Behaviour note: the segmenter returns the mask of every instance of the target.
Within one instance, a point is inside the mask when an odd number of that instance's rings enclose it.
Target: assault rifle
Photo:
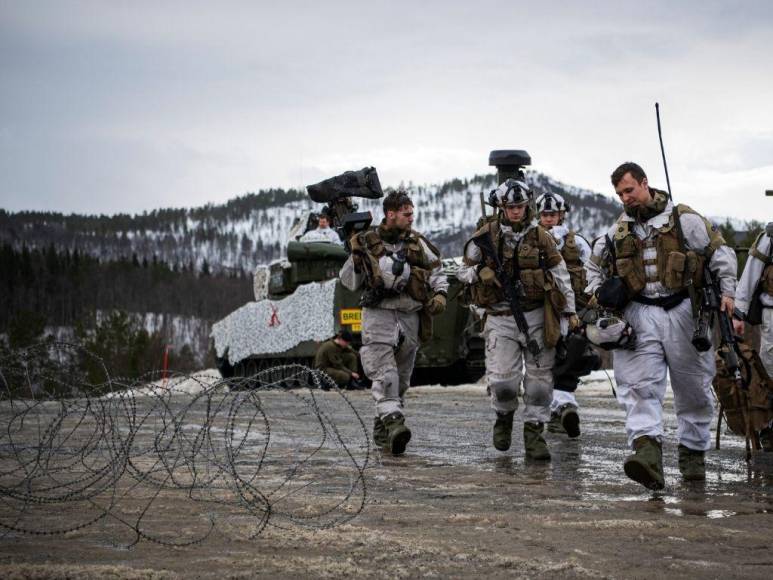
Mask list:
[[[703,266],[704,285],[700,291],[701,295],[699,310],[698,323],[693,340],[693,345],[700,351],[699,345],[695,344],[699,337],[710,336],[714,321],[714,315],[718,318],[720,334],[720,348],[717,352],[722,358],[728,373],[732,375],[736,384],[735,392],[736,402],[739,409],[747,409],[746,398],[748,390],[748,386],[742,375],[739,360],[740,352],[729,313],[721,310],[721,291],[718,278],[710,268],[707,259]],[[751,420],[748,412],[744,412],[747,462],[751,457],[751,443],[754,437],[751,425]]]
[[[502,288],[505,298],[509,305],[519,331],[526,337],[528,351],[535,357],[535,362],[541,350],[538,342],[530,336],[528,323],[525,318],[520,302],[525,294],[522,282],[518,279],[513,280],[505,269],[499,257],[490,233],[486,232],[470,239],[480,250],[483,256],[495,264],[495,275]]]

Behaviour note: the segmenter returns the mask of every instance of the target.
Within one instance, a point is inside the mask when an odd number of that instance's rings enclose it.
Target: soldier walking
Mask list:
[[[587,282],[584,265],[591,257],[591,247],[581,235],[564,225],[565,215],[568,210],[566,202],[562,196],[552,193],[546,193],[537,197],[536,204],[540,225],[550,232],[556,242],[556,246],[563,258],[567,268],[575,298],[575,306],[578,311],[587,306],[589,297],[584,293]],[[576,373],[574,368],[558,374],[554,368],[554,388],[551,406],[551,416],[547,430],[552,433],[566,433],[571,439],[580,436],[579,405],[574,394],[579,383],[579,377],[589,372],[583,369]]]
[[[542,434],[545,422],[549,420],[553,388],[552,369],[562,316],[576,326],[574,296],[566,266],[551,235],[535,222],[529,205],[531,193],[524,181],[508,178],[492,193],[490,204],[497,208],[498,216],[483,225],[465,245],[463,263],[456,275],[462,282],[471,285],[472,302],[485,310],[483,335],[486,343],[486,378],[492,406],[496,416],[493,431],[493,446],[503,452],[510,448],[514,415],[523,382],[524,412],[524,444],[527,459],[550,460],[550,453]],[[488,239],[496,254],[486,256],[474,240]],[[526,328],[519,327],[514,309],[522,311]],[[514,284],[509,290],[502,287],[505,278]],[[507,299],[509,293],[516,295],[515,303]]]
[[[362,335],[361,359],[364,372],[372,381],[372,392],[376,405],[373,434],[375,445],[388,449],[395,455],[402,454],[411,438],[411,430],[405,425],[404,397],[409,385],[419,344],[431,337],[431,317],[445,310],[448,281],[442,269],[439,251],[423,236],[412,228],[414,208],[411,198],[404,191],[393,191],[383,201],[384,219],[378,227],[354,235],[350,241],[352,253],[340,271],[341,283],[352,291],[363,288]]]
[[[768,375],[773,378],[773,223],[768,223],[766,230],[758,236],[752,247],[737,289],[734,328],[735,332],[740,335],[744,335],[744,320],[754,325],[760,324],[760,344],[759,355]],[[769,425],[759,433],[762,446],[767,451],[773,451],[773,425]]]
[[[594,244],[594,257],[586,264],[589,280],[588,290],[594,292],[600,306],[620,310],[637,337],[632,349],[613,351],[617,399],[626,412],[627,443],[635,452],[624,461],[625,475],[650,489],[664,488],[662,458],[663,406],[668,374],[671,380],[678,425],[677,431],[680,470],[685,480],[705,480],[704,454],[711,444],[709,430],[714,408],[711,385],[715,372],[714,350],[700,352],[691,344],[696,325],[687,287],[701,288],[703,260],[709,260],[710,269],[718,274],[721,287],[721,309],[732,315],[736,280],[736,257],[715,227],[687,205],[673,205],[667,193],[650,187],[645,173],[639,165],[629,162],[621,165],[611,174],[611,180],[625,210],[607,233],[605,244]],[[610,267],[614,275],[607,278],[606,269]]]

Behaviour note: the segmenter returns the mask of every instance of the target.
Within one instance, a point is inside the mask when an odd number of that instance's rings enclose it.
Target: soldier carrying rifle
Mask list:
[[[575,328],[578,323],[575,313],[574,297],[567,268],[552,236],[536,222],[530,204],[532,195],[527,185],[519,179],[507,178],[490,196],[489,204],[495,207],[499,215],[484,224],[465,245],[463,263],[456,276],[470,286],[472,302],[485,311],[484,336],[486,343],[486,380],[496,418],[493,430],[493,446],[500,451],[508,450],[511,444],[513,420],[523,381],[524,399],[524,444],[527,459],[550,460],[550,453],[542,434],[545,422],[549,421],[553,387],[552,368],[563,315]],[[524,357],[526,370],[523,374]]]
[[[704,452],[710,448],[710,423],[715,409],[711,386],[715,371],[715,363],[709,335],[696,335],[697,293],[704,286],[703,264],[717,274],[720,295],[717,306],[724,313],[732,315],[736,280],[736,257],[715,227],[687,205],[673,205],[668,193],[650,187],[645,173],[639,165],[628,161],[613,171],[611,181],[623,205],[624,212],[606,234],[605,243],[594,244],[594,257],[586,263],[590,292],[594,292],[599,306],[622,313],[638,339],[631,348],[613,350],[617,400],[625,410],[628,442],[635,452],[623,462],[626,476],[654,491],[664,487],[662,459],[663,407],[668,372],[671,380],[678,425],[679,467],[684,480],[705,480]]]

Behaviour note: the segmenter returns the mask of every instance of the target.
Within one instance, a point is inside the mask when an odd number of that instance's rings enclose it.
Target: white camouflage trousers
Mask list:
[[[404,396],[409,387],[418,345],[419,316],[417,312],[404,312],[396,310],[377,308],[363,308],[362,346],[360,350],[360,356],[364,371],[372,383],[371,390],[376,406],[376,413],[381,419],[395,411],[403,415]]]
[[[670,377],[677,420],[677,436],[679,443],[693,450],[707,450],[711,447],[710,426],[714,410],[714,400],[711,386],[715,371],[714,349],[700,353],[690,344],[695,326],[692,316],[690,301],[686,299],[669,311],[653,305],[645,305],[634,302],[627,306],[624,315],[637,334],[635,350],[615,350],[613,354],[614,372],[617,385],[617,399],[626,412],[626,428],[629,447],[637,437],[650,436],[660,440],[663,435],[663,402],[667,385],[667,372]]]
[[[570,404],[578,408],[579,408],[579,403],[578,403],[574,392],[568,392],[554,389],[553,394],[553,398],[550,407],[551,413],[555,412],[565,404]]]
[[[553,384],[552,369],[556,350],[544,348],[543,322],[543,308],[525,313],[531,337],[537,340],[542,349],[536,360],[526,347],[526,341],[512,316],[487,316],[483,333],[486,345],[485,361],[486,365],[486,379],[492,408],[499,413],[514,411],[518,406],[518,397],[521,393],[521,386],[523,382],[524,422],[547,422],[550,417],[550,406],[553,394]],[[525,376],[523,369],[525,360]]]

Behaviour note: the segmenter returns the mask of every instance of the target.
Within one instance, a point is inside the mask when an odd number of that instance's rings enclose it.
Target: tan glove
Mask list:
[[[576,314],[572,314],[568,317],[568,321],[569,331],[571,332],[575,331],[580,325],[580,321],[577,315]]]
[[[483,266],[478,273],[479,278],[483,284],[488,286],[495,285],[501,287],[501,285],[499,281],[496,277],[494,270],[487,266]]]
[[[427,305],[427,311],[433,316],[441,314],[445,309],[447,303],[446,296],[440,293],[436,293]]]

